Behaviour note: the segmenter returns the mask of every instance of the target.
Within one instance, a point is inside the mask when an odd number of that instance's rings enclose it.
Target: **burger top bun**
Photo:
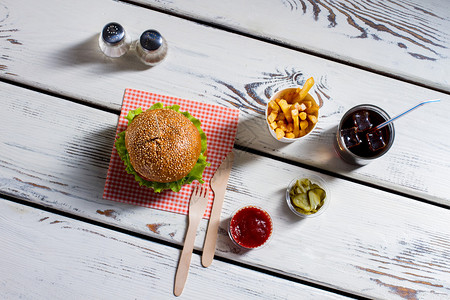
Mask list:
[[[164,183],[176,181],[184,177],[192,170],[200,155],[201,151],[201,137],[199,131],[191,121],[182,114],[170,109],[156,109],[154,110],[148,110],[140,114],[129,124],[125,134],[125,145],[129,154],[130,162],[137,173],[145,180]]]

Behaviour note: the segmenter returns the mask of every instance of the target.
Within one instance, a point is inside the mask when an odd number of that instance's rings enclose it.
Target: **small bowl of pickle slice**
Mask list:
[[[325,210],[329,203],[330,196],[329,191],[325,182],[322,178],[312,175],[302,176],[296,178],[291,181],[286,191],[286,200],[289,207],[296,215],[303,217],[312,217],[320,215]]]

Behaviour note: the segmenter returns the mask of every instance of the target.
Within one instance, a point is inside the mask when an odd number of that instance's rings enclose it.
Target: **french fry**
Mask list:
[[[293,133],[295,137],[298,137],[300,128],[299,127],[299,122],[298,111],[297,109],[293,109],[292,111],[291,109],[291,113],[293,121]]]
[[[296,137],[294,133],[293,132],[290,132],[286,133],[285,137],[288,138],[295,138]]]
[[[276,121],[285,120],[285,117],[283,112],[281,111],[280,110],[275,120]]]
[[[308,115],[308,119],[310,120],[312,124],[316,124],[318,121],[317,117],[314,115]]]
[[[277,101],[271,100],[268,105],[269,105],[270,108],[274,111],[278,112],[280,109],[279,105],[275,102]]]
[[[299,97],[297,98],[301,101],[304,100],[309,91],[312,87],[314,85],[314,81],[313,77],[311,77],[307,79],[304,85],[299,93]]]
[[[290,106],[285,99],[281,99],[278,103],[278,104],[283,112],[285,117],[287,121],[288,122],[292,122],[292,119],[290,113]]]
[[[282,129],[283,131],[287,131],[286,125],[287,126],[286,122],[283,120],[279,120],[281,121],[277,121],[277,127]]]
[[[276,123],[277,122],[275,122],[269,123],[270,126],[272,130],[274,130],[278,127]]]
[[[306,129],[309,125],[308,121],[304,120],[302,121],[300,121],[300,129],[302,130],[306,130]]]
[[[307,109],[306,105],[305,105],[302,103],[294,103],[293,105],[299,112],[303,111]]]
[[[313,114],[317,112],[318,112],[319,108],[319,106],[315,105],[312,106],[304,111],[309,114]]]
[[[292,124],[294,123],[288,123],[286,126],[286,132],[293,132],[294,125]]]
[[[285,132],[280,128],[276,128],[275,131],[277,139],[279,140],[283,137],[285,136]]]
[[[300,120],[306,120],[307,116],[307,113],[305,112],[300,112],[299,115]]]
[[[306,109],[310,108],[312,106],[312,102],[307,100],[304,100],[303,103],[306,107]]]
[[[268,117],[268,122],[271,123],[275,121],[278,115],[278,113],[274,111],[272,111]]]
[[[304,111],[308,108],[307,107],[304,103],[300,103],[302,104],[299,104],[299,111]]]

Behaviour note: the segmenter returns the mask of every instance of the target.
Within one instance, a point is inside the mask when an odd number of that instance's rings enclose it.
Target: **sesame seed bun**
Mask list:
[[[201,137],[199,131],[191,121],[182,114],[170,109],[155,109],[153,110],[148,110],[140,114],[129,124],[125,134],[125,145],[130,157],[130,163],[138,174],[145,180],[164,183],[176,181],[184,177],[192,170],[200,155],[201,151]]]

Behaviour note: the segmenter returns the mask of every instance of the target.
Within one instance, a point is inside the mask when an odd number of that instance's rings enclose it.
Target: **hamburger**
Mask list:
[[[200,121],[187,112],[180,112],[177,105],[164,107],[162,103],[157,103],[144,112],[141,108],[130,111],[127,116],[128,124],[127,129],[119,134],[115,144],[117,152],[125,165],[127,173],[134,175],[135,180],[142,186],[150,187],[156,192],[170,189],[175,192],[179,191],[183,185],[192,183],[195,179],[204,184],[202,177],[204,169],[209,165],[206,160],[206,136],[200,126]]]

